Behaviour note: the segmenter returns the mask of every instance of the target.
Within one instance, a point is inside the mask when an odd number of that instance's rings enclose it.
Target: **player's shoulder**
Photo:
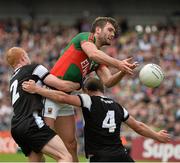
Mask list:
[[[28,72],[31,73],[35,71],[44,70],[45,69],[47,71],[45,67],[42,65],[37,63],[33,63],[28,65],[23,66],[22,70],[20,71],[26,71],[28,74]]]
[[[16,70],[15,69],[15,74],[19,73],[20,71],[20,73],[24,72],[28,72],[35,68],[36,66],[37,68],[37,64],[27,64],[29,65],[25,65]]]
[[[95,42],[95,38],[93,34],[94,33],[88,32],[82,32],[78,34],[74,37],[74,39],[78,39],[82,41],[83,40],[90,41],[91,42]]]
[[[114,105],[112,106],[118,110],[124,111],[123,110],[123,106],[121,104],[110,97],[104,96],[99,96],[99,100],[107,104],[112,104]],[[116,106],[117,107],[115,107],[115,106]]]
[[[104,102],[108,101],[106,102],[108,103],[115,103],[115,101],[111,98],[104,95],[105,96],[99,96],[100,100]]]
[[[11,81],[15,81],[14,80],[22,78],[24,75],[28,75],[32,73],[33,71],[37,66],[37,64],[29,64],[25,65],[15,70],[11,77]]]
[[[37,67],[38,66],[40,65],[36,63],[32,63],[27,65],[26,65],[22,68],[27,69],[32,69]]]
[[[88,32],[80,32],[82,33],[78,33],[75,37],[79,37],[88,36],[92,33]]]

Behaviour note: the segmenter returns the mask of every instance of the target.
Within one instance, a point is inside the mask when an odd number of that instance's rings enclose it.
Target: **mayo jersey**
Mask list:
[[[98,68],[99,64],[95,63],[94,61],[90,60],[84,51],[82,50],[81,45],[84,42],[88,41],[94,43],[96,42],[95,38],[93,34],[89,32],[83,32],[85,33],[80,33],[73,38],[64,50],[57,62],[55,64],[50,73],[62,79],[81,83],[85,76],[91,72],[96,70]]]

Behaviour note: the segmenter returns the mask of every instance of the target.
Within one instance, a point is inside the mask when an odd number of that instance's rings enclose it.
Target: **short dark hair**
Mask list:
[[[99,91],[103,93],[104,93],[104,86],[100,80],[96,78],[88,77],[90,78],[85,79],[84,83],[83,84],[83,89],[86,89],[90,91]]]
[[[98,27],[103,28],[107,23],[108,22],[112,24],[115,29],[115,35],[117,36],[119,32],[119,27],[118,23],[114,18],[110,17],[97,17],[92,24],[91,28],[91,32],[94,33],[95,33],[96,27]]]

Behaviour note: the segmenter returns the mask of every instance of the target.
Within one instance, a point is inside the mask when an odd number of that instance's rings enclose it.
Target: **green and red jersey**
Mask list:
[[[74,37],[64,50],[64,51],[60,57],[51,70],[51,74],[52,74],[62,79],[81,83],[83,78],[88,74],[91,72],[96,70],[99,65],[93,61],[89,59],[85,52],[82,50],[81,45],[84,42],[89,41],[93,43],[95,43],[95,38],[93,34],[89,32],[82,32],[84,33],[80,33]]]

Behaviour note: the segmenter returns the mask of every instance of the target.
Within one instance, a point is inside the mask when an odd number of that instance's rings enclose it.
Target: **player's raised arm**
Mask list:
[[[132,74],[133,72],[132,68],[130,67],[134,66],[132,64],[127,61],[129,60],[123,60],[121,61],[111,57],[107,55],[107,54],[100,50],[98,50],[95,44],[91,42],[86,41],[86,42],[81,43],[81,46],[83,50],[88,56],[91,60],[93,60],[100,64],[104,64],[108,66],[114,67],[122,71],[124,71],[129,74]]]
[[[106,66],[103,65],[99,67],[97,71],[96,71],[98,76],[104,85],[108,88],[109,88],[117,84],[126,74],[125,72],[120,72],[122,71],[115,73],[113,76],[110,71]]]
[[[37,86],[33,80],[31,80],[23,82],[22,87],[24,91],[26,91],[30,93],[35,93],[48,98],[52,100],[57,101],[59,102],[68,104],[76,106],[81,106],[81,102],[79,97],[74,95],[70,95],[65,93],[61,91],[59,91],[53,90],[38,86],[38,84]]]
[[[105,86],[109,88],[117,84],[126,74],[125,72],[121,71],[118,72],[114,74],[111,74],[110,70],[106,67],[108,66],[102,65],[97,69],[96,73],[97,71],[98,76],[101,80]],[[136,68],[139,65],[137,64],[139,63],[135,62],[131,65],[133,65],[132,69]]]

